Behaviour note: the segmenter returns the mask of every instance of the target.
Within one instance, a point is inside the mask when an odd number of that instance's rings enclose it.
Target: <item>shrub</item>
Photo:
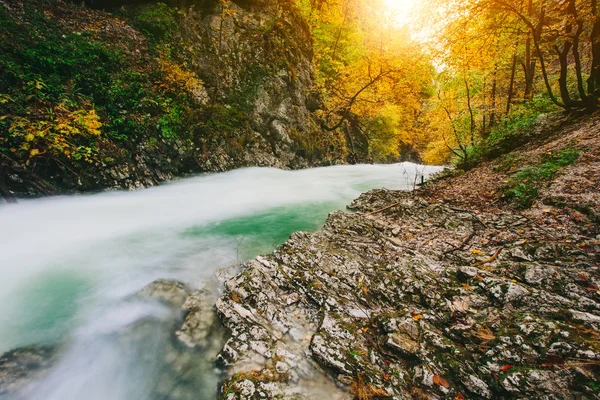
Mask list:
[[[543,162],[537,165],[523,168],[512,177],[507,188],[504,190],[505,197],[513,201],[519,208],[527,208],[532,205],[539,192],[539,190],[543,185],[552,180],[558,171],[564,167],[575,163],[581,151],[573,149],[565,149],[556,154],[549,153],[544,157]]]

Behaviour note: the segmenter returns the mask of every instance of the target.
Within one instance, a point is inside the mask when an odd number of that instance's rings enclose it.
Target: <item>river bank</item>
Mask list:
[[[441,178],[412,193],[378,189],[362,195],[348,207],[356,213],[331,213],[323,229],[316,234],[298,233],[272,254],[244,264],[241,273],[225,281],[226,292],[215,305],[221,319],[232,335],[219,357],[229,369],[220,396],[227,399],[308,398],[305,382],[311,380],[310,364],[315,364],[328,373],[346,398],[370,399],[385,398],[437,399],[446,398],[533,398],[556,399],[598,398],[600,365],[600,242],[598,217],[599,137],[595,118],[552,132],[546,132],[515,152],[463,174]],[[551,179],[537,181],[526,177],[551,169]],[[577,154],[577,161],[558,166],[566,154]]]

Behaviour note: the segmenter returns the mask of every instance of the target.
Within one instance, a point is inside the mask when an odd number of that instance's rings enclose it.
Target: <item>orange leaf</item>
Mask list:
[[[423,315],[419,314],[417,314],[413,315],[413,317],[414,321],[418,321],[422,319],[423,319]]]
[[[465,400],[465,396],[461,393],[459,393],[455,396],[455,400]]]
[[[512,368],[512,365],[504,365],[501,370],[503,371],[501,372],[505,372]]]
[[[433,378],[433,381],[436,385],[446,387],[444,388],[449,388],[450,386],[449,382],[443,378],[437,375],[436,374]]]
[[[391,376],[385,373],[382,373],[382,377],[385,381],[389,381],[391,380]]]

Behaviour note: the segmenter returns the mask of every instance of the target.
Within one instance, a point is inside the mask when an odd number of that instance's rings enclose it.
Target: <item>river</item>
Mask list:
[[[271,251],[297,230],[313,231],[322,226],[329,212],[342,208],[361,193],[373,188],[412,189],[418,174],[428,175],[441,169],[405,163],[392,165],[339,166],[291,172],[265,168],[251,168],[184,179],[153,188],[130,192],[117,192],[27,200],[15,205],[0,205],[0,349],[0,353],[23,346],[36,345],[59,345],[60,355],[49,373],[26,389],[18,398],[54,400],[122,400],[166,398],[158,395],[156,386],[167,380],[168,391],[176,391],[177,373],[165,373],[165,349],[170,346],[173,315],[163,306],[136,298],[135,294],[157,278],[175,278],[194,287],[213,276],[216,270]],[[218,333],[212,350],[193,361],[194,367],[185,367],[195,377],[185,382],[194,388],[195,399],[215,399],[219,374],[211,363],[223,338]],[[187,398],[184,390],[178,398]]]

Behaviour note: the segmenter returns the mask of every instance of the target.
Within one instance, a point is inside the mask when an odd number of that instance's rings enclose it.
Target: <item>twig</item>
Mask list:
[[[477,263],[472,265],[472,267],[478,267],[492,262],[498,257],[500,253],[504,248],[505,247],[500,247],[495,253],[493,256],[488,259]]]
[[[361,214],[364,216],[370,216],[385,211],[389,209],[397,206],[403,203],[402,200],[401,202],[395,203],[391,205],[381,209],[375,211],[369,212],[371,213]]]
[[[453,245],[454,248],[446,251],[442,254],[446,255],[458,250],[462,250],[470,241],[475,235],[474,231],[473,233],[472,231],[467,237],[458,247],[454,246]]]
[[[422,246],[426,246],[427,245],[437,237],[432,237],[422,244]]]

